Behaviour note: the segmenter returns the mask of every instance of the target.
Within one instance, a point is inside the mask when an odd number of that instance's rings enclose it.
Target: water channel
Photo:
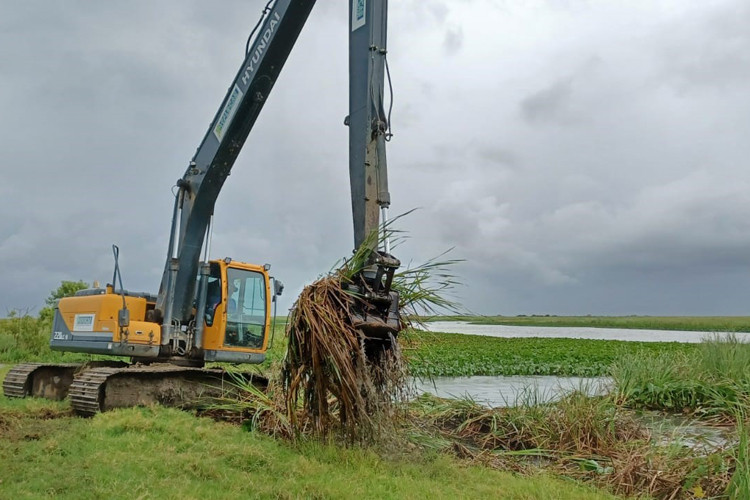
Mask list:
[[[588,378],[541,376],[477,376],[473,377],[438,377],[430,381],[418,381],[416,385],[418,393],[429,392],[441,397],[459,398],[467,397],[479,403],[490,407],[515,405],[531,398],[540,403],[554,400],[574,390],[580,390],[592,395],[605,393],[609,382],[607,378]],[[425,323],[428,331],[505,338],[561,338],[651,342],[672,342],[697,343],[716,334],[709,332],[624,329],[606,328],[517,326],[501,325],[479,325],[458,321],[440,321]],[[745,337],[750,341],[750,333],[737,333],[741,338]]]
[[[470,377],[436,377],[432,380],[415,380],[417,394],[430,393],[439,397],[452,399],[467,398],[481,405],[489,407],[505,407],[528,403],[539,404],[553,401],[570,392],[578,390],[592,396],[606,394],[610,382],[608,378],[594,378],[539,376],[474,376]]]
[[[446,399],[468,398],[478,404],[491,408],[506,407],[527,404],[541,404],[553,401],[573,391],[577,390],[593,396],[606,394],[611,385],[611,380],[605,377],[594,378],[541,376],[477,376],[473,377],[437,377],[431,381],[425,380],[415,381],[416,394],[429,393]],[[731,426],[710,425],[682,415],[666,415],[660,412],[644,411],[639,415],[643,426],[651,432],[654,441],[663,445],[678,444],[692,448],[699,452],[710,453],[731,445],[736,439]]]
[[[698,343],[717,334],[711,332],[651,330],[604,328],[516,326],[504,325],[477,325],[459,321],[438,321],[425,323],[426,330],[433,332],[453,333],[504,338],[561,338],[628,341],[649,342],[669,342]],[[750,333],[736,333],[739,339],[750,340]]]

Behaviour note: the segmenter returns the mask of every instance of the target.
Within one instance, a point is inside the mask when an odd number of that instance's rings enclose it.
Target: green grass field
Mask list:
[[[550,316],[433,316],[428,321],[465,321],[475,324],[526,326],[619,328],[636,329],[697,331],[720,332],[750,332],[750,316],[740,316],[693,317],[685,316],[666,317],[648,316]]]
[[[596,448],[579,447],[616,425],[610,421],[623,405],[711,416],[747,403],[748,360],[747,344],[716,344],[640,343],[569,339],[511,339],[419,332],[403,336],[404,349],[416,375],[539,374],[595,376],[615,373],[616,391],[606,398],[572,397],[553,407],[532,407],[494,414],[460,401],[448,404],[439,417],[459,431],[474,421],[473,446],[497,443],[491,468],[475,464],[461,452],[465,436],[423,435],[424,426],[411,424],[404,435],[372,448],[346,447],[308,441],[294,444],[180,411],[158,407],[118,410],[87,419],[72,416],[69,404],[30,399],[12,401],[0,396],[0,498],[220,498],[239,497],[280,498],[426,498],[612,498],[603,490],[592,490],[593,483],[618,491],[631,491],[606,472],[637,466],[643,477],[633,490],[667,498],[672,484],[688,496],[700,485],[720,493],[730,480],[743,499],[750,485],[749,461],[737,447],[704,459],[644,442],[612,441]],[[42,338],[44,326],[27,320],[11,325],[15,346],[33,346],[19,325]],[[523,461],[538,452],[555,459],[542,468],[549,475],[539,475],[539,467]],[[653,467],[670,470],[665,490],[648,479]],[[285,345],[279,324],[270,359],[279,360]],[[526,439],[515,452],[505,450],[522,430]],[[423,419],[430,413],[418,407],[411,414]],[[550,424],[552,416],[564,418],[558,428]],[[468,409],[465,423],[453,422]],[[524,475],[509,474],[506,470],[525,470]],[[0,380],[10,367],[0,367]],[[571,477],[590,481],[585,486]],[[555,442],[566,444],[554,452]],[[729,467],[735,455],[736,470]]]
[[[68,402],[58,403],[35,399],[9,400],[0,396],[0,498],[28,499],[49,498],[91,499],[110,498],[183,498],[187,499],[244,498],[498,498],[521,499],[604,499],[612,496],[586,486],[545,476],[523,477],[457,461],[445,454],[421,450],[411,446],[392,446],[381,449],[348,448],[311,442],[293,444],[245,431],[241,427],[198,417],[178,410],[154,407],[112,411],[89,419],[71,416]],[[4,377],[7,367],[0,370],[0,378]]]

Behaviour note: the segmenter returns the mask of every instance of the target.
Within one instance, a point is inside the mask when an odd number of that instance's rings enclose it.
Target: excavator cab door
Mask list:
[[[264,353],[267,347],[270,330],[271,304],[270,280],[267,271],[261,266],[237,262],[227,259],[223,261],[212,261],[208,286],[203,347],[206,351],[230,353]],[[217,297],[216,290],[220,292],[216,300],[211,297]]]
[[[238,347],[254,349],[264,349],[268,328],[269,311],[268,304],[269,288],[268,277],[265,273],[241,268],[227,267],[227,311],[224,345],[228,347]]]

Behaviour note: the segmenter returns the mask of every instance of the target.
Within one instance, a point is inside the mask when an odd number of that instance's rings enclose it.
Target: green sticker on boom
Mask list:
[[[231,123],[234,116],[243,97],[243,93],[236,84],[230,94],[215,126],[213,132],[217,139],[221,142],[227,129]]]

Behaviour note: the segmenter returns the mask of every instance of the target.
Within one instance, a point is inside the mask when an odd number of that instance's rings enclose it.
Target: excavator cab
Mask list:
[[[205,361],[212,361],[258,363],[264,360],[271,329],[271,305],[272,291],[267,267],[224,259],[210,262],[210,273],[208,277],[202,346]]]

